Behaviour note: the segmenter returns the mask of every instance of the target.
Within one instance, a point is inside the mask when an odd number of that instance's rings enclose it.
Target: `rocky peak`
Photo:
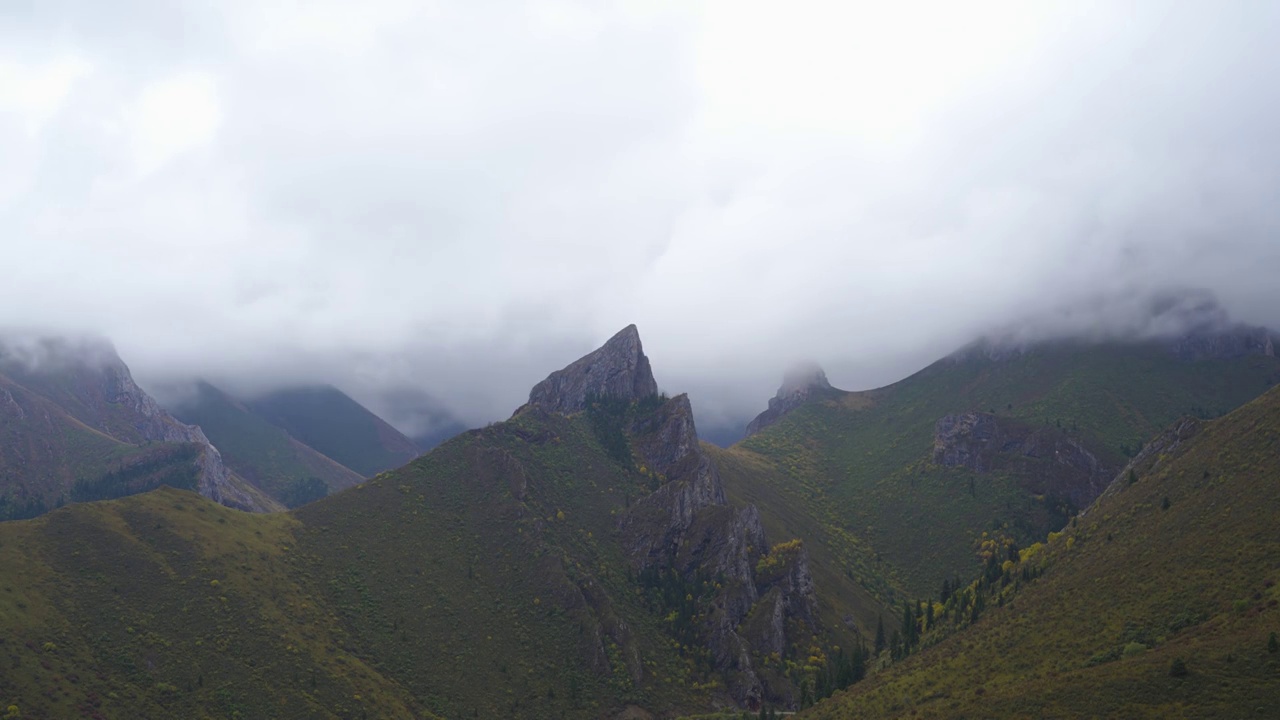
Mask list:
[[[828,381],[824,371],[815,363],[809,362],[794,366],[785,373],[783,382],[776,395],[769,400],[767,409],[749,423],[745,435],[750,436],[777,422],[788,413],[801,405],[813,395],[836,390]]]
[[[531,389],[528,404],[552,412],[568,414],[583,410],[589,395],[633,400],[657,394],[658,390],[648,359],[644,354],[637,328],[633,323],[617,333],[602,346],[561,370],[554,372]]]

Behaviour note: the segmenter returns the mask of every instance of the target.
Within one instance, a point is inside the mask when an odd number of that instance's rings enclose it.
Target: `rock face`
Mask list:
[[[653,402],[657,388],[635,326],[629,326],[598,350],[555,373],[532,389],[529,404],[517,411],[569,414],[585,409],[588,394],[646,402],[634,405],[622,429],[635,459],[659,483],[654,491],[634,502],[616,521],[622,546],[634,571],[674,572],[689,582],[699,577],[717,577],[719,588],[704,609],[701,629],[717,669],[726,675],[728,695],[737,706],[756,711],[762,702],[794,704],[793,688],[766,688],[753,663],[752,654],[761,650],[743,636],[743,623],[749,616],[778,615],[766,642],[779,653],[789,645],[784,619],[795,618],[816,629],[815,602],[807,555],[802,552],[790,558],[786,573],[765,579],[757,577],[757,564],[769,549],[756,506],[730,507],[716,463],[702,450],[687,394]],[[783,386],[787,397],[829,387],[820,369],[788,380]],[[610,624],[601,616],[599,627],[592,625],[587,633],[591,647]],[[769,596],[769,608],[761,609],[762,591]],[[604,607],[604,599],[589,600],[590,607]]]
[[[203,447],[197,459],[200,493],[216,502],[247,511],[262,512],[272,509],[266,506],[227,470],[219,453],[199,427],[183,424],[161,408],[153,398],[136,384],[129,369],[110,344],[102,340],[71,341],[60,339],[23,339],[0,349],[0,365],[23,384],[53,401],[82,423],[126,443],[141,445],[152,443],[195,443]]]
[[[817,364],[804,364],[793,368],[784,375],[784,380],[776,395],[769,400],[767,409],[751,421],[746,428],[746,436],[750,436],[771,425],[815,395],[827,393],[835,390],[828,381],[823,370]]]
[[[1022,423],[987,413],[970,412],[944,416],[935,423],[933,462],[952,467],[966,467],[976,472],[987,473],[1018,459],[1051,461],[1050,470],[1039,474],[1037,492],[1051,492],[1068,499],[1078,507],[1086,506],[1103,491],[1116,469],[1103,465],[1097,457],[1076,440],[1053,428],[1033,428]]]
[[[658,394],[658,388],[653,376],[648,359],[644,354],[637,328],[633,323],[616,334],[601,347],[561,370],[553,373],[531,390],[528,404],[553,412],[572,413],[585,409],[587,395],[592,395],[631,400]]]

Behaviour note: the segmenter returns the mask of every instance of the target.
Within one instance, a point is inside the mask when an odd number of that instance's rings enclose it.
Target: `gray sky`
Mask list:
[[[763,408],[787,365],[803,357],[820,361],[835,385],[854,389],[892,381],[991,328],[1073,307],[1068,328],[1125,327],[1133,298],[1168,287],[1207,287],[1237,319],[1280,326],[1280,45],[1280,5],[1269,3],[775,3],[299,1],[0,0],[0,323],[107,334],[144,382],[200,374],[261,386],[288,380],[332,380],[376,408],[393,388],[425,390],[472,424],[509,415],[535,382],[635,321],[664,390],[691,391],[703,425],[742,421]]]

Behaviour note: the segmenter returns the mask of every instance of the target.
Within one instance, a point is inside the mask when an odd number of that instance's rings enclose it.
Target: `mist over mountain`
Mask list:
[[[815,3],[573,4],[528,2],[506,13],[453,1],[428,8],[382,0],[355,11],[336,4],[176,3],[157,13],[147,4],[60,0],[0,8],[0,231],[9,272],[0,286],[0,324],[110,337],[145,387],[202,376],[271,390],[291,384],[332,384],[413,435],[431,414],[398,410],[387,396],[426,392],[464,426],[501,419],[558,358],[586,353],[625,323],[638,323],[670,386],[690,392],[705,429],[737,427],[756,414],[794,360],[816,358],[838,387],[863,388],[889,383],[993,330],[1037,317],[1032,335],[1156,330],[1127,316],[1169,288],[1207,288],[1236,323],[1280,327],[1277,298],[1280,87],[1270,81],[1280,53],[1266,33],[1280,10],[1258,3],[1027,5],[999,2],[969,7]]]

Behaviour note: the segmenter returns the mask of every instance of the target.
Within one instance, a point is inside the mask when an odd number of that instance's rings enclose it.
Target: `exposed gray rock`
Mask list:
[[[815,395],[826,394],[835,390],[828,381],[823,370],[817,364],[809,363],[794,367],[785,374],[783,382],[776,395],[769,400],[768,408],[749,423],[746,429],[746,436],[754,435],[764,428],[774,424]]]
[[[720,585],[702,610],[702,632],[716,668],[724,674],[729,697],[740,707],[758,709],[766,694],[771,702],[792,702],[794,693],[766,693],[761,676],[753,666],[751,645],[738,630],[760,599],[755,565],[768,548],[758,510],[753,506],[731,508],[716,463],[701,448],[688,396],[680,395],[660,402],[636,404],[619,418],[633,458],[658,485],[652,492],[631,503],[617,521],[621,544],[634,570],[672,571],[688,581],[711,577]],[[531,420],[540,414],[570,415],[586,408],[588,394],[635,401],[657,395],[657,388],[634,326],[629,326],[598,350],[553,374],[533,388],[528,403],[516,412]],[[579,583],[572,592],[567,584],[556,600],[581,621],[585,656],[598,671],[610,670],[602,649],[607,638],[622,648],[631,677],[638,682],[642,669],[628,630],[612,613],[607,596],[593,583]],[[782,615],[817,622],[812,606],[813,589],[805,555],[785,577],[775,577],[770,589],[782,604]],[[477,475],[496,487],[508,482],[518,501],[529,481],[514,459],[490,452],[475,458]],[[788,398],[831,389],[820,369],[814,368],[789,375],[780,394]],[[546,432],[530,431],[519,436],[532,444],[547,442]],[[788,647],[784,623],[780,647]]]
[[[699,444],[690,404],[686,394],[668,400],[650,415],[639,419],[629,429],[634,450],[650,471],[658,474],[663,481],[656,491],[638,501],[622,516],[620,524],[628,554],[639,570],[657,563],[666,564],[677,550],[699,511],[712,506],[727,506],[727,500],[718,470]]]
[[[1036,428],[988,413],[969,412],[944,416],[935,423],[933,462],[944,466],[965,467],[980,473],[990,472],[1014,456],[1053,461],[1053,470],[1036,479],[1042,484],[1035,489],[1039,492],[1050,491],[1067,498],[1079,508],[1093,501],[1103,491],[1116,469],[1104,464],[1077,440],[1056,429],[1042,427]]]
[[[531,390],[528,404],[550,411],[568,414],[585,409],[587,395],[593,394],[606,397],[633,400],[657,394],[658,390],[648,359],[644,354],[637,328],[633,323],[620,331],[602,346],[563,369],[553,373]]]

